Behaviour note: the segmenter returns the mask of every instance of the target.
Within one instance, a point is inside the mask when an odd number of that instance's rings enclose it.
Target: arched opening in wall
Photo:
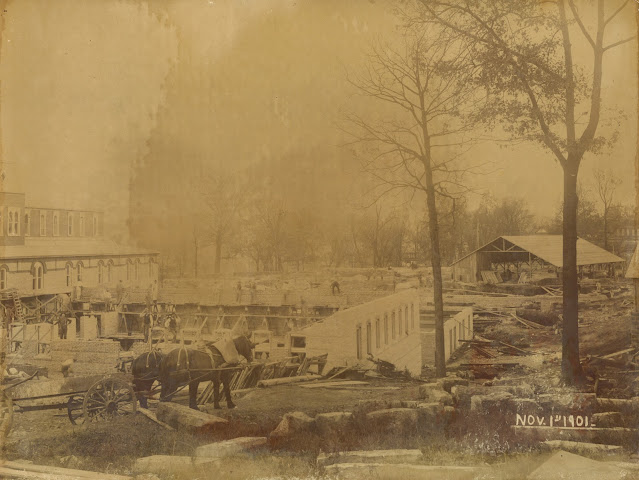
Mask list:
[[[391,330],[392,340],[395,340],[396,338],[396,318],[394,310],[391,314]]]
[[[384,315],[384,341],[385,345],[388,345],[389,341],[389,330],[388,319],[388,315],[386,312]]]
[[[28,210],[25,214],[24,221],[25,226],[24,233],[25,236],[30,236],[31,230],[31,214]]]
[[[67,262],[65,267],[66,279],[66,286],[69,287],[72,285],[72,280],[73,266],[71,262]]]
[[[358,325],[356,329],[356,351],[357,359],[362,359],[362,329],[361,325]]]
[[[79,221],[79,235],[81,236],[85,236],[85,223],[84,216],[80,216]]]
[[[45,271],[43,263],[37,262],[32,265],[32,282],[33,290],[42,290],[44,287],[44,275]]]
[[[5,266],[1,267],[0,268],[0,290],[3,290],[8,288],[8,268]]]
[[[46,236],[46,217],[45,213],[40,213],[40,217],[39,215],[40,221],[40,226],[39,224],[40,232],[40,236]]]
[[[102,260],[101,259],[98,263],[98,284],[102,284],[104,281],[104,273],[105,268],[104,264]]]
[[[370,321],[368,321],[366,327],[366,347],[367,355],[371,355],[372,353],[372,326]]]
[[[58,213],[54,213],[53,216],[53,234],[54,236],[58,236],[59,234],[59,217]]]
[[[409,313],[408,306],[405,306],[404,312],[405,330],[406,335],[410,334],[409,333]]]
[[[402,317],[402,310],[401,306],[400,306],[397,313],[398,315],[398,333],[401,338],[402,335],[403,326]]]
[[[381,332],[380,317],[376,318],[375,326],[376,340],[376,347],[378,350],[381,346]]]
[[[414,308],[414,304],[411,304],[411,328],[414,329],[415,327],[415,317]]]

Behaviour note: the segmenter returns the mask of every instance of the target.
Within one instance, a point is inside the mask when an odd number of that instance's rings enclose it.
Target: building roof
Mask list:
[[[625,277],[628,278],[639,278],[639,247],[637,247],[633,255],[631,260],[627,271]]]
[[[0,260],[48,258],[77,257],[100,257],[146,255],[157,255],[158,252],[132,246],[120,245],[111,240],[96,238],[69,239],[65,238],[32,238],[26,237],[24,245],[12,245],[0,247]]]
[[[525,235],[523,236],[501,236],[465,256],[461,259],[454,262],[453,265],[475,253],[483,250],[492,245],[498,240],[503,239],[508,242],[544,261],[556,267],[562,267],[563,263],[563,235]],[[577,266],[625,262],[623,259],[579,237],[577,243]],[[516,253],[521,253],[514,251],[505,251],[501,254]]]

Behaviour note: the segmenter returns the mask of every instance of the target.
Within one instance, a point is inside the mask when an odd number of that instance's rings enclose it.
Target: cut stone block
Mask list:
[[[228,423],[225,419],[194,410],[186,406],[170,402],[160,402],[157,408],[156,413],[158,420],[165,423],[178,430],[186,431],[190,433],[206,433],[223,427]]]
[[[251,449],[261,447],[267,444],[267,437],[239,437],[230,440],[222,441],[200,446],[195,450],[195,457],[218,458],[235,455],[245,452]]]

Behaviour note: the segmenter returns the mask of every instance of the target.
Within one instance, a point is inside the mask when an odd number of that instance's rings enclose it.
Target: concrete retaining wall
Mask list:
[[[422,360],[422,349],[419,322],[419,299],[416,290],[411,289],[341,311],[295,333],[306,336],[306,352],[309,357],[328,353],[327,371],[334,366],[366,364],[369,352],[373,357],[391,362],[399,369],[407,369],[415,375],[421,374]]]

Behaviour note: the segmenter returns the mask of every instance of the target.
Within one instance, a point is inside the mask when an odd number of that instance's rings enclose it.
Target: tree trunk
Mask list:
[[[604,223],[603,227],[604,243],[604,249],[608,251],[608,209],[606,206],[604,209],[603,221]]]
[[[578,167],[570,168],[571,163],[575,163],[569,158],[564,171],[563,237],[563,317],[564,315],[562,338],[562,379],[566,385],[573,385],[583,378],[583,373],[580,362],[578,328],[578,286],[577,263],[577,208],[578,204],[577,191],[577,175]]]
[[[444,323],[443,306],[443,283],[441,269],[441,262],[438,219],[435,194],[433,183],[433,175],[429,158],[424,160],[425,177],[427,192],[427,202],[429,221],[429,230],[431,245],[431,262],[433,273],[433,283],[434,291],[433,295],[435,314],[435,368],[437,377],[446,377],[445,352]]]
[[[214,272],[215,274],[219,274],[221,270],[221,257],[222,243],[221,236],[217,235],[215,241],[216,248],[215,253],[215,257]]]

